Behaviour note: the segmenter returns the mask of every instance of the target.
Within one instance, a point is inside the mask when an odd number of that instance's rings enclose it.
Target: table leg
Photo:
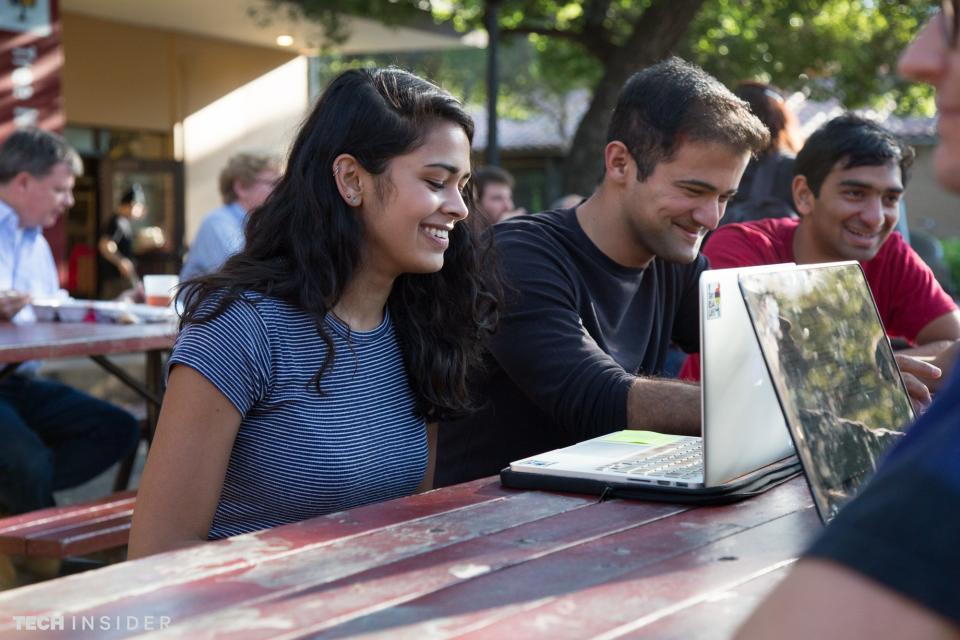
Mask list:
[[[159,360],[160,352],[147,352],[147,370],[146,374],[148,382],[147,384],[142,383],[134,378],[121,368],[102,355],[91,355],[90,358],[107,371],[116,377],[146,400],[148,404],[148,409],[152,405],[159,407],[163,397],[155,391],[155,388],[150,388],[149,381],[151,374],[151,354],[156,353]]]
[[[165,389],[163,377],[163,365],[162,352],[158,350],[154,351],[147,351],[146,356],[146,386],[151,395],[162,400]],[[148,402],[147,407],[147,418],[148,430],[147,437],[148,443],[151,443],[156,427],[159,415],[160,407],[159,403]]]
[[[93,360],[103,368],[115,376],[145,399],[147,411],[145,438],[149,447],[155,431],[164,389],[163,380],[163,367],[162,350],[146,351],[145,383],[141,383],[103,356],[90,356]],[[136,452],[121,462],[114,484],[114,491],[122,491],[128,488],[136,453]]]

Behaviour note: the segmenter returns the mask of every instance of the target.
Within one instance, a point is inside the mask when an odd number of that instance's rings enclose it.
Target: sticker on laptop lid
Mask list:
[[[719,319],[721,315],[720,306],[721,295],[719,282],[708,283],[704,295],[703,305],[706,310],[706,320]]]
[[[671,443],[679,440],[682,436],[673,435],[641,430],[623,430],[601,438],[602,441],[657,446]]]

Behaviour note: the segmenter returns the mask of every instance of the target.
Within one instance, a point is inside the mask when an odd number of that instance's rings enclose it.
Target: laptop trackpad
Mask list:
[[[653,445],[642,445],[630,443],[595,440],[590,440],[552,452],[551,457],[558,462],[586,464],[606,464],[618,459],[638,454],[653,447]]]

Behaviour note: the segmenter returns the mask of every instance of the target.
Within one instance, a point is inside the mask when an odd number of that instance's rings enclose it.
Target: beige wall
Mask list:
[[[933,146],[915,146],[917,158],[905,196],[910,230],[917,229],[925,230],[938,237],[960,236],[960,197],[944,190],[937,182],[932,166]]]
[[[304,115],[308,101],[307,71],[307,58],[299,57],[234,90],[230,93],[187,117],[183,124],[183,157],[186,164],[186,241],[191,242],[204,215],[222,203],[217,185],[217,177],[230,156],[241,151],[273,154],[283,159]]]
[[[70,123],[168,131],[183,118],[269,71],[296,57],[291,54],[218,40],[106,21],[85,16],[65,13],[63,17],[63,39],[65,55],[63,87],[67,119]]]
[[[285,52],[205,37],[125,24],[65,12],[62,17],[64,51],[63,88],[67,122],[74,125],[153,130],[175,135],[175,155],[185,163],[186,195],[186,240],[189,245],[203,216],[220,202],[215,178],[230,155],[239,151],[260,151],[283,155],[308,103],[307,60]]]
[[[66,113],[69,122],[90,125],[104,125],[127,128],[140,128],[164,131],[170,128],[174,121],[170,91],[175,82],[172,63],[173,37],[160,31],[129,27],[65,13],[62,17],[65,58],[63,72],[63,88]]]

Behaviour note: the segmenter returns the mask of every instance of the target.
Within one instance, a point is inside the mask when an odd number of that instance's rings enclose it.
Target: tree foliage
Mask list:
[[[683,52],[726,83],[732,83],[744,78],[757,77],[787,89],[809,91],[814,98],[834,97],[849,108],[873,105],[893,99],[897,101],[899,113],[932,113],[930,91],[918,92],[896,76],[895,65],[898,55],[930,15],[932,3],[918,0],[749,0],[713,0],[706,3],[693,22]]]
[[[390,24],[409,24],[428,19],[451,24],[461,32],[482,28],[486,9],[496,8],[504,44],[502,51],[503,82],[501,112],[519,116],[531,109],[562,111],[562,97],[573,88],[589,88],[593,100],[576,134],[564,171],[564,189],[585,192],[592,186],[607,119],[621,84],[635,71],[673,52],[698,63],[728,85],[750,77],[765,80],[790,90],[805,90],[816,98],[835,97],[850,108],[882,103],[895,104],[899,112],[932,113],[930,90],[905,84],[894,73],[895,58],[932,12],[929,0],[332,0],[274,0],[277,9],[299,11],[322,24],[332,42],[342,41],[348,30],[343,13],[360,15]],[[345,65],[400,63],[438,81],[468,101],[481,102],[485,97],[483,51],[457,50],[445,52],[328,60],[331,72]]]

